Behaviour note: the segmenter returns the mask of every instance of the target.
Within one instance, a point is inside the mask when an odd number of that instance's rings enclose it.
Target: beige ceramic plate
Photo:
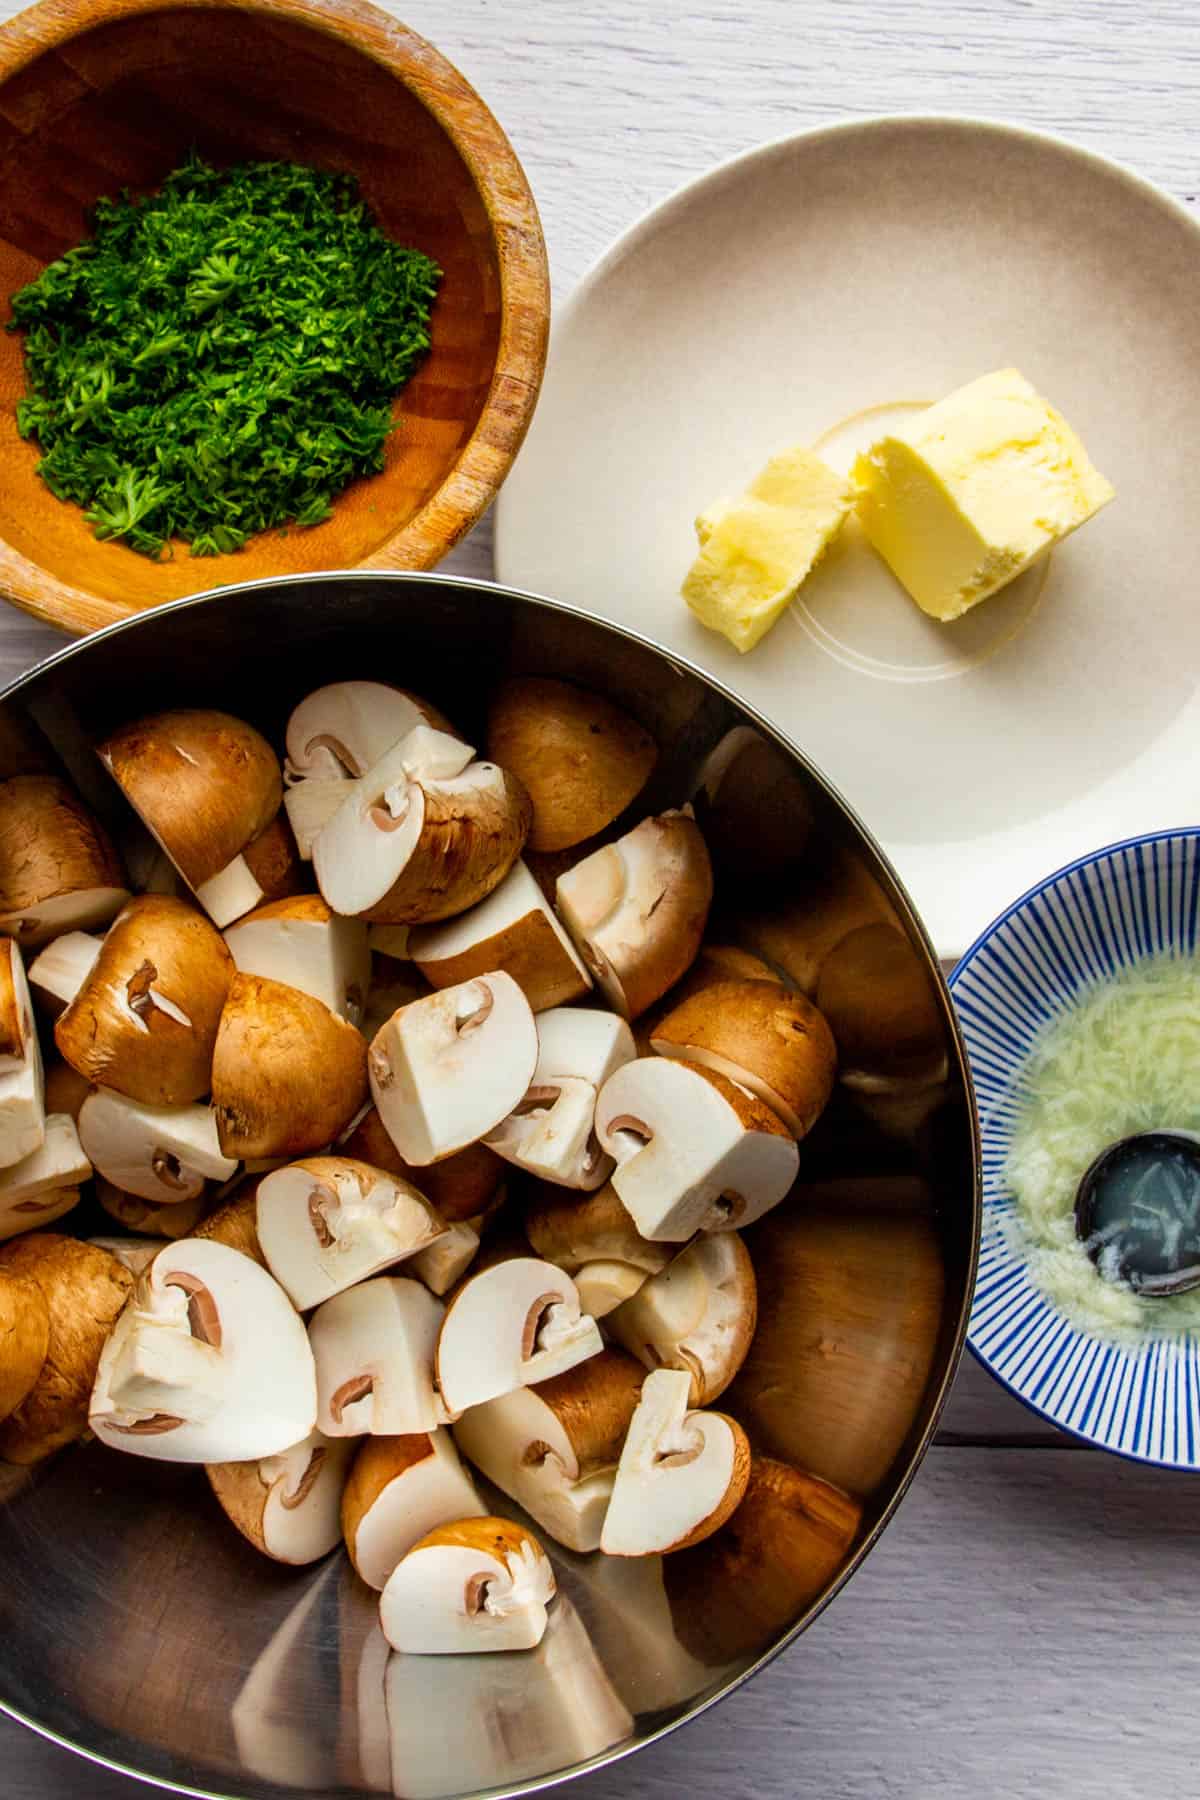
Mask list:
[[[1200,811],[1200,453],[1200,230],[1182,209],[1127,171],[1058,141],[977,121],[887,119],[807,133],[731,162],[665,202],[615,246],[583,284],[557,326],[541,406],[501,501],[495,560],[501,581],[545,592],[635,627],[700,662],[780,724],[842,789],[899,866],[942,954],[958,954],[1007,902],[1051,868],[1122,836],[1195,821]],[[740,487],[775,450],[808,441],[841,465],[886,422],[982,373],[1015,363],[1074,423],[1119,498],[1041,567],[952,627],[928,621],[851,531],[773,632],[745,658],[691,619],[677,591],[695,548],[691,519],[702,504]]]

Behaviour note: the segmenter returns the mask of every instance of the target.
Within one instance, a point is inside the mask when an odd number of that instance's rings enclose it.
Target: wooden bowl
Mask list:
[[[194,147],[217,163],[273,157],[351,172],[388,234],[435,257],[445,274],[433,317],[431,354],[398,399],[401,426],[391,437],[383,474],[352,485],[320,527],[262,534],[233,556],[193,559],[182,544],[161,564],[93,537],[80,508],[56,500],[37,476],[38,447],[18,437],[14,410],[24,388],[21,334],[0,332],[0,595],[67,632],[84,633],[156,604],[234,581],[332,568],[423,569],[433,566],[483,513],[503,481],[532,415],[545,359],[550,304],[545,248],[531,191],[509,142],[476,93],[430,44],[359,0],[45,0],[0,30],[0,321],[11,316],[7,297],[84,236],[90,205],[122,188],[150,190]]]

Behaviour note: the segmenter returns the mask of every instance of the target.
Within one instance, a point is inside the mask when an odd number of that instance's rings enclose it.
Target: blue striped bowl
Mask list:
[[[1038,1031],[1089,986],[1150,954],[1196,952],[1200,878],[1200,830],[1181,830],[1129,840],[1075,861],[1026,893],[988,928],[961,960],[950,979],[976,1086],[983,1145],[983,1226],[979,1270],[967,1341],[981,1362],[1029,1408],[1091,1444],[1139,1460],[1185,1469],[1200,1468],[1200,1340],[1186,1333],[1127,1348],[1090,1336],[1068,1321],[1033,1284],[1017,1245],[1001,1226],[1014,1204],[1002,1178],[1013,1126],[1016,1078]]]

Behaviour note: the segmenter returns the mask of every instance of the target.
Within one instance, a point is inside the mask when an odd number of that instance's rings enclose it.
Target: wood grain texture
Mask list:
[[[967,1356],[942,1422],[941,1436],[881,1544],[843,1595],[799,1643],[747,1687],[669,1740],[567,1789],[584,1800],[729,1800],[730,1795],[776,1800],[1109,1800],[1174,1799],[1194,1791],[1196,1489],[1186,1481],[1075,1447],[1011,1398]],[[550,251],[556,302],[566,298],[594,258],[648,206],[719,159],[803,126],[884,111],[974,113],[1051,130],[1130,163],[1189,204],[1199,195],[1200,17],[1193,0],[869,0],[513,0],[397,0],[396,10],[458,65],[504,124],[538,198]],[[0,1720],[0,1787],[6,1800],[137,1800],[144,1787],[98,1771]],[[62,640],[17,613],[0,614],[0,679],[8,679]],[[492,572],[487,520],[440,566],[475,576]]]
[[[5,297],[80,238],[86,211],[98,197],[128,187],[146,192],[194,146],[218,162],[302,155],[322,166],[351,171],[386,231],[432,255],[443,269],[429,356],[403,393],[381,476],[351,485],[321,527],[261,534],[234,557],[193,559],[182,545],[163,563],[94,539],[80,509],[57,502],[36,475],[37,447],[17,436],[14,404],[25,386],[20,335],[0,336],[0,591],[27,610],[73,632],[91,630],[140,608],[237,579],[323,567],[425,568],[438,561],[485,510],[522,439],[540,383],[548,328],[548,275],[536,207],[508,140],[474,91],[432,45],[361,0],[174,0],[44,0],[0,38],[0,294]]]

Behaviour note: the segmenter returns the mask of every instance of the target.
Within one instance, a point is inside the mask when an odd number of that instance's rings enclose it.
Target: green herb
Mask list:
[[[391,403],[429,349],[429,319],[442,272],[427,256],[394,243],[378,228],[351,178],[268,161],[218,171],[194,155],[148,199],[102,199],[95,208],[94,236],[59,259],[12,299],[13,329],[23,329],[29,394],[18,404],[18,430],[41,445],[40,475],[56,496],[82,505],[96,535],[158,558],[171,538],[187,540],[194,555],[229,553],[268,527],[318,524],[351,479],[379,472],[393,420]]]

